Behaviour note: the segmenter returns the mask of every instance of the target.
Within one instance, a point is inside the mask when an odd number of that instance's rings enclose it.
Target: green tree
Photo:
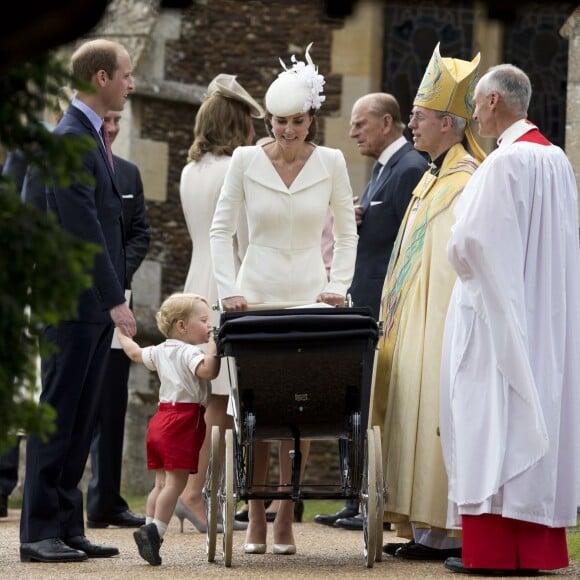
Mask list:
[[[21,202],[19,193],[10,179],[0,178],[0,452],[13,443],[19,430],[46,438],[54,429],[55,411],[48,405],[36,402],[33,396],[37,379],[37,354],[49,354],[49,345],[44,343],[41,333],[44,327],[75,316],[78,295],[91,285],[91,268],[98,248],[70,235],[61,228],[54,217]],[[92,178],[83,171],[82,159],[87,150],[95,145],[90,139],[56,136],[40,122],[47,108],[57,110],[60,87],[70,85],[71,79],[64,66],[52,54],[5,72],[0,79],[0,141],[6,150],[20,149],[28,163],[38,166],[46,184],[67,185],[74,181],[89,182]]]

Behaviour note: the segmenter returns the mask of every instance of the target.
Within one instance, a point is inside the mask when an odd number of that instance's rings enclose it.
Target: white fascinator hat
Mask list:
[[[291,58],[292,65],[289,69],[280,58],[280,63],[284,69],[272,83],[265,94],[265,103],[267,111],[275,117],[286,117],[319,109],[326,98],[322,93],[325,82],[324,77],[318,73],[318,69],[314,64],[309,53],[312,43],[307,46],[305,53],[305,62],[297,60],[294,54]]]

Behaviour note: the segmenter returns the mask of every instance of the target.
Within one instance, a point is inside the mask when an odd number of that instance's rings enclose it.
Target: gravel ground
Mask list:
[[[225,568],[221,554],[221,535],[218,535],[218,548],[214,563],[207,562],[205,547],[205,534],[199,534],[187,521],[183,534],[180,533],[178,519],[172,518],[161,552],[163,563],[160,567],[151,567],[139,557],[130,529],[109,528],[101,530],[86,530],[90,541],[117,546],[120,551],[119,557],[103,559],[90,559],[85,562],[62,564],[21,563],[19,559],[19,541],[18,536],[19,510],[10,509],[8,518],[0,518],[0,578],[56,580],[99,579],[112,579],[181,578],[199,576],[206,578],[250,578],[255,579],[306,578],[368,578],[380,577],[399,578],[445,578],[458,580],[463,577],[447,571],[440,562],[411,562],[384,555],[382,562],[375,562],[373,568],[366,568],[363,557],[362,533],[331,528],[312,523],[295,524],[295,533],[298,553],[291,556],[275,556],[271,552],[264,555],[247,555],[242,552],[244,532],[235,532],[231,567]],[[574,565],[555,573],[546,573],[543,577],[580,578],[580,566]],[[384,541],[403,541],[392,532],[384,532]],[[267,541],[272,542],[271,523]]]

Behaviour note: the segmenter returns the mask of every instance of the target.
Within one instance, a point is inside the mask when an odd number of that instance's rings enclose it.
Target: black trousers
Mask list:
[[[20,439],[19,437],[17,444],[11,448],[4,454],[0,456],[0,495],[8,496],[12,493],[16,486],[18,481],[19,455],[19,447]]]
[[[113,322],[101,323],[70,321],[46,329],[45,338],[59,348],[47,359],[42,361],[42,387],[40,401],[51,405],[56,411],[56,431],[45,442],[34,436],[27,436],[26,468],[20,526],[20,542],[33,542],[48,538],[64,538],[84,534],[83,494],[79,486],[88,458],[97,415],[101,399],[102,379],[109,355],[113,331]]]
[[[103,379],[102,395],[90,451],[92,473],[87,492],[87,503],[86,510],[88,519],[116,515],[128,509],[128,505],[121,495],[121,480],[125,419],[128,402],[128,381],[131,362],[122,349],[111,349],[107,366]]]

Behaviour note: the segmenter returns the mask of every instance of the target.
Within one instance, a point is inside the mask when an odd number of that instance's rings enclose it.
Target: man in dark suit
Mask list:
[[[352,109],[349,137],[355,139],[361,154],[375,159],[370,180],[360,198],[355,198],[355,210],[359,236],[354,277],[349,291],[354,307],[370,307],[375,318],[379,318],[381,293],[392,248],[413,190],[429,166],[426,161],[403,135],[405,125],[402,121],[399,104],[393,96],[387,93],[370,93],[357,100]],[[314,516],[315,523],[357,530],[363,530],[363,521],[359,511],[358,499],[347,500],[344,508],[334,514],[322,514]]]
[[[91,477],[87,492],[87,528],[103,528],[110,525],[121,527],[139,527],[145,524],[145,517],[133,514],[121,493],[121,478],[125,417],[128,403],[128,387],[130,360],[121,348],[111,348],[103,382],[101,403],[91,448]],[[115,172],[122,195],[125,232],[125,247],[126,261],[125,290],[130,291],[133,276],[145,257],[149,247],[151,232],[147,218],[143,186],[139,170],[136,165],[113,154]],[[104,124],[112,145],[120,130],[121,112],[110,110],[104,118]]]
[[[84,240],[100,247],[95,257],[92,271],[93,285],[79,296],[77,317],[46,328],[44,338],[58,349],[42,362],[42,387],[40,400],[57,410],[56,429],[46,442],[32,436],[27,440],[26,469],[20,527],[20,557],[22,562],[76,562],[91,557],[109,557],[119,554],[118,548],[93,544],[84,535],[83,496],[78,486],[87,461],[101,397],[102,381],[115,325],[130,337],[136,335],[136,323],[124,295],[125,269],[125,249],[122,207],[122,192],[107,153],[108,136],[101,137],[102,120],[109,110],[122,110],[129,93],[134,89],[131,59],[124,46],[109,40],[97,39],[83,43],[73,54],[71,60],[73,77],[84,83],[54,130],[55,135],[93,139],[96,147],[84,154],[83,167],[93,180],[72,180],[71,185],[50,187],[47,191],[47,208],[54,213],[64,229]]]

